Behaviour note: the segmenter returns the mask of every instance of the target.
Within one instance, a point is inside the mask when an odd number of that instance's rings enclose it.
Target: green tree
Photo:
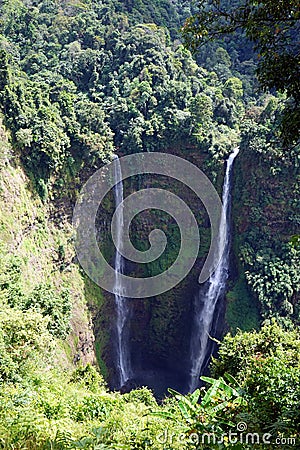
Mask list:
[[[182,30],[187,45],[194,49],[209,41],[223,38],[228,35],[238,33],[237,37],[244,33],[252,41],[257,52],[257,74],[262,87],[266,89],[275,89],[281,92],[286,92],[288,99],[282,119],[283,136],[285,141],[292,142],[299,140],[300,132],[300,55],[299,51],[300,39],[300,6],[298,0],[284,0],[280,1],[268,0],[259,1],[249,0],[230,1],[226,0],[200,0],[198,12],[187,20]]]
[[[282,433],[289,436],[299,436],[300,429],[299,424],[300,378],[300,343],[298,330],[286,331],[273,320],[271,323],[266,323],[259,332],[255,331],[244,333],[239,331],[236,336],[227,335],[220,346],[218,359],[213,361],[212,372],[215,377],[223,376],[227,372],[236,378],[244,392],[244,397],[248,405],[243,411],[242,415],[248,424],[248,428],[258,432],[270,432],[275,435]]]
[[[43,318],[41,314],[32,311],[28,312],[22,312],[14,308],[7,307],[2,304],[0,315],[0,381],[13,380],[19,380],[21,376],[24,376],[29,366],[33,364],[37,366],[45,356],[50,349],[52,340],[47,328],[47,320]]]

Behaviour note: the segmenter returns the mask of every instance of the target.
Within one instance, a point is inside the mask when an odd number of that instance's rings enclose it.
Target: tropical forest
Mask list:
[[[143,450],[300,449],[300,2],[296,0],[0,0],[0,450]]]

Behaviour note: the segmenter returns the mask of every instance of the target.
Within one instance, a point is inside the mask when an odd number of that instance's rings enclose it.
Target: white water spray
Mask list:
[[[219,228],[219,242],[216,256],[220,261],[218,266],[207,282],[205,288],[201,289],[195,301],[195,323],[192,335],[190,351],[191,361],[191,368],[189,390],[191,392],[197,388],[199,384],[199,378],[202,372],[207,354],[207,348],[209,340],[209,336],[214,316],[215,308],[218,300],[225,292],[228,275],[230,246],[230,218],[232,167],[235,159],[240,149],[236,147],[233,152],[229,157],[227,161],[223,189],[222,199],[223,203],[223,211]]]
[[[117,366],[119,374],[119,385],[120,389],[131,377],[131,366],[127,328],[130,311],[128,300],[123,295],[122,283],[120,275],[124,274],[124,259],[119,250],[121,250],[123,246],[123,228],[124,224],[123,215],[123,209],[122,205],[119,209],[119,213],[117,216],[115,237],[116,235],[115,270],[115,298],[117,317],[116,325],[117,331]],[[115,205],[116,209],[123,201],[123,187],[121,166],[118,158],[116,156],[117,163],[114,170],[115,185],[114,187]]]

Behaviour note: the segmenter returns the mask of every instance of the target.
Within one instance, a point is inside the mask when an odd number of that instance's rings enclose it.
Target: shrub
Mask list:
[[[13,308],[6,307],[0,313],[0,379],[5,380],[16,380],[26,373],[26,369],[31,364],[36,364],[41,361],[42,355],[46,356],[51,346],[52,340],[47,329],[47,321],[38,312],[22,312]]]

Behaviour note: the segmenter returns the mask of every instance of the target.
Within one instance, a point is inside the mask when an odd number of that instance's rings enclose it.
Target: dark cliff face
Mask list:
[[[297,285],[295,259],[290,261],[285,246],[289,246],[290,237],[297,232],[296,213],[294,206],[297,183],[295,174],[291,175],[291,164],[288,160],[278,171],[278,159],[273,155],[263,155],[254,151],[249,143],[242,142],[241,151],[235,163],[232,199],[232,249],[230,259],[230,273],[225,303],[219,301],[211,334],[220,339],[224,330],[234,332],[238,328],[247,330],[260,327],[261,317],[268,318],[272,313],[283,320],[297,321],[299,295]],[[138,384],[147,383],[151,385],[151,373],[157,378],[167,377],[168,383],[173,380],[174,386],[183,390],[190,367],[189,348],[193,315],[193,299],[199,288],[198,277],[207,253],[210,240],[209,221],[201,202],[197,202],[192,191],[162,177],[158,180],[148,177],[144,182],[133,180],[125,185],[125,195],[139,189],[153,186],[171,190],[182,198],[192,209],[198,222],[201,240],[199,256],[189,275],[176,287],[153,298],[130,300],[132,311],[129,328],[132,362],[137,380],[132,380]],[[154,228],[162,228],[167,234],[170,245],[157,262],[138,266],[127,261],[126,272],[132,276],[146,277],[158,273],[171,265],[179,249],[171,243],[180,242],[180,234],[172,220],[158,210],[140,214],[132,224],[132,242],[140,249],[147,249],[149,232]],[[105,343],[99,355],[106,363],[109,375],[108,379],[113,387],[115,378],[114,335],[114,300],[112,295],[102,292],[104,301],[96,316],[101,319],[103,327],[96,327],[96,343],[98,338]],[[190,160],[210,176],[209,171],[205,170],[205,156],[195,148],[178,148],[169,152]],[[287,295],[283,286],[278,286],[277,274],[272,278],[268,271],[269,265],[282,265],[282,274],[289,266],[295,275],[288,273],[290,288]],[[105,245],[107,249],[107,258],[112,262],[114,250],[108,233]],[[220,194],[223,177],[223,165],[219,164],[216,187]],[[112,198],[107,204],[107,224],[114,209]],[[261,283],[261,291],[257,290],[253,282],[253,277]],[[270,291],[266,287],[265,278],[269,278]],[[211,348],[216,349],[212,341]]]
[[[200,234],[200,244],[199,255],[193,268],[184,280],[170,290],[151,298],[129,299],[131,310],[129,325],[129,342],[133,369],[136,379],[132,382],[140,385],[144,384],[157,385],[153,378],[161,378],[159,390],[164,390],[162,378],[167,378],[165,387],[170,386],[181,390],[185,389],[190,367],[189,350],[193,318],[193,300],[199,289],[198,278],[208,252],[210,241],[210,224],[208,216],[202,203],[193,191],[178,181],[163,176],[150,176],[131,179],[124,183],[124,197],[137,190],[153,187],[169,190],[180,197],[192,211],[198,223]],[[148,234],[155,228],[163,229],[168,239],[168,244],[162,256],[152,263],[144,264],[135,264],[126,260],[126,274],[137,277],[148,277],[163,272],[172,265],[176,258],[180,247],[180,231],[174,219],[161,210],[150,210],[137,215],[131,226],[131,239],[136,248],[143,250],[149,247]],[[116,377],[115,336],[114,323],[116,314],[113,295],[102,291],[104,301],[95,317],[96,346],[98,340],[105,342],[97,356],[104,360],[108,369],[109,384],[114,388]],[[114,211],[113,196],[108,196],[99,214],[99,227],[100,243],[108,260],[113,263],[114,249],[109,230],[111,218]],[[205,160],[197,148],[181,148],[167,150],[168,152],[186,159],[201,169],[209,176],[205,167]],[[220,337],[224,314],[221,312],[214,327],[214,335]],[[221,186],[224,167],[220,164],[220,178],[217,183]],[[103,335],[109,336],[104,340]]]

